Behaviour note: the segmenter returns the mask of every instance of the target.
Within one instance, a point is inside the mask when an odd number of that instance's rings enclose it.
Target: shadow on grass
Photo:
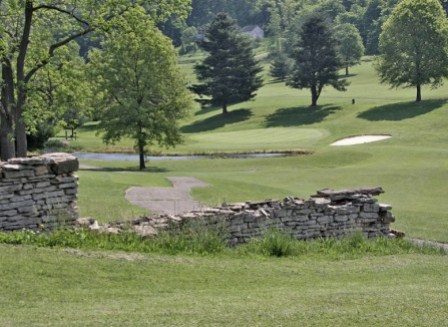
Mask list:
[[[98,129],[99,122],[90,122],[88,123],[83,125],[78,128],[77,131],[82,131],[86,132],[97,131]]]
[[[318,106],[314,107],[308,106],[304,106],[288,108],[283,108],[279,109],[272,114],[267,116],[265,123],[266,127],[290,127],[294,126],[307,125],[317,123],[323,121],[327,116],[331,114],[337,110],[341,109],[341,106],[328,105],[326,106]]]
[[[420,102],[410,102],[390,104],[382,106],[375,107],[368,110],[359,114],[358,117],[364,119],[371,121],[399,121],[416,117],[422,115],[426,114],[443,106],[448,101],[444,100],[427,100]]]
[[[226,125],[232,124],[244,121],[249,119],[252,115],[251,110],[247,109],[238,109],[240,110],[231,111],[224,115],[223,114],[219,114],[206,119],[195,122],[193,124],[182,127],[181,131],[185,133],[194,133],[208,131],[220,128]]]
[[[209,113],[209,112],[218,111],[222,111],[222,108],[220,106],[206,105],[201,105],[201,109],[193,114],[196,116],[197,116]]]

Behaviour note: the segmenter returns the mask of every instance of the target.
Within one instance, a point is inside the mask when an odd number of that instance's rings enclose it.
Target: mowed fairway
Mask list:
[[[445,184],[448,179],[448,155],[447,102],[448,90],[446,86],[434,90],[424,89],[422,103],[413,102],[415,89],[391,89],[379,84],[370,61],[364,61],[360,66],[352,67],[348,92],[338,92],[330,88],[325,88],[317,108],[309,107],[310,96],[308,90],[295,90],[267,79],[255,100],[231,106],[229,115],[223,118],[219,108],[196,108],[182,124],[185,142],[174,149],[151,148],[154,152],[177,153],[198,153],[295,150],[313,151],[314,155],[269,159],[224,159],[181,161],[151,161],[146,172],[136,172],[137,162],[83,162],[87,164],[103,167],[106,171],[80,171],[80,207],[82,216],[94,216],[103,221],[127,218],[142,211],[127,204],[123,197],[126,188],[133,185],[153,186],[170,185],[163,179],[167,176],[193,176],[210,183],[210,187],[193,190],[194,197],[210,206],[226,202],[279,198],[289,195],[307,197],[318,189],[370,186],[383,186],[386,192],[380,200],[393,206],[397,221],[393,227],[406,232],[408,236],[448,242],[448,200],[448,189]],[[73,143],[87,150],[120,151],[126,148],[132,151],[132,141],[128,140],[106,149],[95,135],[95,125],[89,125],[79,132],[79,140]],[[330,147],[331,143],[344,137],[363,134],[390,134],[392,138],[382,142],[344,147]],[[191,69],[190,63],[184,69]],[[354,97],[356,104],[350,103]]]

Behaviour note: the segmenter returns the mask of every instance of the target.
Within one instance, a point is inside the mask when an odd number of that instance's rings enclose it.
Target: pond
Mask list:
[[[294,156],[308,154],[307,152],[300,152],[294,151],[294,152],[250,153],[235,153],[221,154],[199,155],[174,155],[152,156],[146,156],[145,159],[150,161],[175,160],[189,160],[212,159],[236,159],[259,158],[272,158]],[[136,154],[116,153],[98,153],[78,152],[72,153],[79,159],[90,160],[113,161],[138,161],[140,157]]]

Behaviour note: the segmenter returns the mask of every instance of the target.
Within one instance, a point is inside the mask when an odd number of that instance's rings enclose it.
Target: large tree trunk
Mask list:
[[[144,141],[140,140],[138,140],[138,144],[139,158],[139,169],[142,170],[146,168],[145,161],[145,160]]]
[[[137,125],[138,130],[137,139],[137,146],[139,154],[139,169],[142,170],[146,168],[145,161],[145,144],[146,144],[145,140],[145,136],[143,132],[142,122],[141,124],[140,120]]]
[[[16,126],[15,130],[16,144],[16,155],[19,157],[27,157],[27,145],[26,132],[26,128],[25,124],[23,120],[23,108],[25,101],[25,90],[19,90],[19,99],[16,107],[15,114],[15,120]]]
[[[11,158],[15,157],[15,153],[14,132],[13,128],[14,118],[12,112],[12,108],[14,100],[14,82],[13,73],[10,62],[7,58],[3,58],[2,66],[1,93],[0,118],[0,144],[1,148],[0,153],[0,160],[5,161]]]
[[[5,161],[11,158],[15,157],[15,147],[12,127],[6,116],[3,113],[0,118],[0,148],[1,146],[0,157],[1,161]]]
[[[421,100],[421,86],[419,83],[416,87],[416,93],[417,91],[416,98],[416,102],[420,102]]]
[[[317,101],[319,96],[318,94],[317,87],[315,86],[311,86],[311,106],[313,106],[313,107],[317,106]]]

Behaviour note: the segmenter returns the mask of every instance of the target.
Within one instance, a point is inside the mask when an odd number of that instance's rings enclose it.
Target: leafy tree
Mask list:
[[[349,67],[354,65],[359,64],[361,58],[364,53],[364,48],[361,37],[358,30],[354,25],[350,24],[344,24],[337,26],[335,36],[338,41],[337,51],[341,61],[344,66],[346,70],[346,76],[350,75],[349,74]]]
[[[346,91],[347,82],[343,79],[339,79],[338,72],[342,66],[336,52],[336,47],[337,43],[333,35],[331,30],[323,17],[319,15],[312,15],[303,23],[301,36],[295,45],[291,54],[294,65],[286,85],[300,89],[309,88],[311,92],[311,106],[316,106],[322,90],[325,85],[331,85],[337,90],[342,91]]]
[[[27,88],[27,100],[24,115],[24,121],[26,122],[27,130],[28,147],[32,149],[41,148],[43,144],[49,137],[54,136],[54,132],[60,127],[71,129],[73,134],[74,130],[82,124],[87,118],[89,114],[91,93],[91,89],[90,84],[86,77],[84,59],[79,56],[79,47],[75,42],[69,45],[58,49],[55,53],[53,60],[47,65],[37,72],[29,82]],[[46,111],[41,109],[46,107]],[[29,144],[30,140],[33,144]]]
[[[1,67],[0,98],[0,143],[1,151],[0,156],[2,161],[15,156],[26,156],[27,152],[26,132],[27,128],[24,116],[28,99],[28,84],[37,72],[49,64],[53,59],[57,50],[83,36],[113,24],[113,19],[121,15],[138,2],[145,6],[148,12],[157,19],[169,17],[174,11],[180,14],[186,13],[189,0],[106,0],[100,1],[80,0],[75,2],[66,0],[9,0],[0,2],[0,63]]]
[[[117,28],[112,28],[108,33],[107,40],[102,43],[102,51],[98,50],[92,53],[91,60],[92,71],[98,76],[98,84],[99,90],[104,91],[103,100],[106,104],[104,111],[101,118],[100,127],[104,132],[103,139],[106,143],[113,143],[124,137],[130,137],[134,139],[136,148],[139,154],[139,169],[145,169],[145,147],[156,143],[160,145],[170,147],[182,141],[177,121],[184,116],[191,103],[191,99],[184,80],[179,70],[175,51],[169,39],[162,34],[148,18],[142,10],[134,8],[122,15],[116,22]]]
[[[199,44],[202,49],[208,52],[208,56],[204,59],[202,63],[195,65],[195,71],[199,81],[204,83],[192,86],[192,90],[200,96],[210,96],[212,105],[218,105],[222,107],[223,114],[226,114],[228,105],[252,99],[256,95],[255,91],[262,86],[262,79],[258,75],[262,70],[254,58],[252,41],[246,36],[241,33],[234,20],[228,15],[220,12],[212,22],[206,32],[204,41]]]
[[[376,68],[382,83],[387,83],[394,87],[416,87],[416,102],[421,101],[421,86],[427,84],[436,87],[441,85],[444,78],[448,76],[448,25],[443,8],[438,0],[403,0],[395,9],[384,25],[380,38],[380,47],[382,55],[376,61]]]
[[[194,27],[186,27],[188,28],[184,29],[181,36],[182,46],[181,52],[184,54],[192,51],[196,52],[197,48],[197,44],[196,44],[198,32],[196,28]]]

